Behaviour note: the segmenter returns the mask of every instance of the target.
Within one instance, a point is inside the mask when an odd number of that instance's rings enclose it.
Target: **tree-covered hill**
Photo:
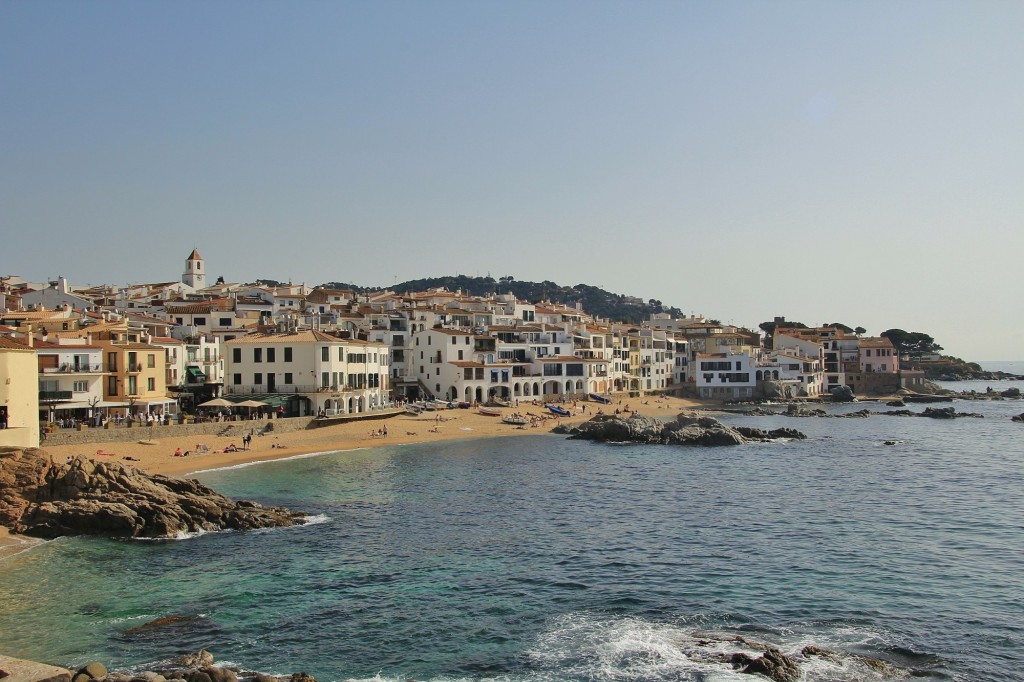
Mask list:
[[[573,306],[580,302],[584,311],[592,315],[613,321],[637,324],[649,318],[651,314],[665,312],[679,318],[684,314],[677,308],[664,306],[661,301],[650,299],[645,302],[636,298],[610,292],[597,287],[585,284],[566,286],[549,281],[537,282],[519,281],[509,276],[499,278],[459,275],[411,280],[397,284],[388,288],[397,293],[407,293],[444,287],[450,291],[458,291],[475,296],[510,293],[520,300],[531,302],[547,301]],[[328,288],[347,289],[362,293],[378,290],[341,282],[332,282],[321,285]]]

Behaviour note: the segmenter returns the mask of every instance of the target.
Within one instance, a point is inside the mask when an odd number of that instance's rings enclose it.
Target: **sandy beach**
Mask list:
[[[503,408],[502,413],[534,414],[545,418],[535,427],[522,428],[503,423],[499,417],[485,416],[472,409],[441,410],[420,415],[400,414],[385,420],[355,421],[299,431],[254,437],[249,450],[242,449],[242,442],[236,438],[209,436],[187,438],[163,438],[150,444],[131,442],[117,442],[76,445],[43,446],[55,460],[83,455],[99,461],[116,461],[129,464],[150,473],[184,477],[199,471],[310,454],[401,444],[421,443],[460,438],[479,438],[546,433],[559,424],[575,424],[590,418],[600,409],[607,413],[627,407],[640,414],[669,418],[684,410],[706,407],[711,404],[700,401],[671,397],[648,397],[618,400],[609,406],[592,402],[578,403],[574,416],[556,419],[541,405],[523,403],[517,408]],[[38,543],[34,539],[10,534],[0,525],[0,560]],[[385,438],[376,432],[386,426],[388,433]],[[240,449],[235,452],[224,452],[231,444]],[[198,452],[196,447],[204,444],[209,451]],[[189,456],[174,456],[177,449]]]
[[[593,402],[579,403],[573,416],[556,419],[541,405],[522,403],[519,408],[503,408],[502,413],[532,414],[545,417],[535,428],[521,428],[503,423],[499,417],[485,416],[472,409],[456,409],[425,413],[421,415],[399,414],[385,420],[354,421],[298,431],[254,437],[249,450],[242,450],[242,441],[237,438],[210,436],[183,438],[162,438],[148,445],[132,442],[116,442],[81,445],[43,446],[56,459],[84,455],[100,461],[108,460],[124,462],[153,474],[163,474],[181,477],[199,471],[313,453],[401,444],[420,443],[459,438],[475,438],[545,433],[559,424],[579,423],[591,417],[599,408],[609,413],[627,406],[641,414],[670,417],[681,411],[706,406],[703,402],[671,397],[648,397],[640,399],[624,399],[621,404],[601,405]],[[388,433],[386,437],[376,434],[386,425]],[[235,452],[224,452],[231,444],[240,449]],[[207,446],[208,451],[197,452],[199,444]],[[189,456],[174,456],[178,448]]]

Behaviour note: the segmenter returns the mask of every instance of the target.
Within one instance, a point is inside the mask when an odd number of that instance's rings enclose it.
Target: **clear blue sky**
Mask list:
[[[420,1],[394,2],[71,2],[4,0],[0,10],[0,272],[38,280],[64,275],[77,284],[177,280],[190,249],[198,246],[213,276],[382,285],[413,278],[461,273],[592,284],[752,327],[777,315],[811,324],[839,321],[875,334],[893,326],[932,334],[950,353],[974,360],[1024,358],[1021,258],[1024,252],[1024,3],[1007,1],[792,2]]]

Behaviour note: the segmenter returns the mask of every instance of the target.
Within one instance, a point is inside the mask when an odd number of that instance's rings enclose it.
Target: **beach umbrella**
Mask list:
[[[236,404],[233,406],[242,407],[255,408],[264,407],[270,404],[262,401],[254,400],[250,399]]]
[[[198,405],[198,407],[208,408],[221,407],[232,407],[236,404],[223,398],[216,398],[205,402]]]

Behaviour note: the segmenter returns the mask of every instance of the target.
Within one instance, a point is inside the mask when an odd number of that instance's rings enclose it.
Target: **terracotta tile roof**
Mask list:
[[[35,352],[34,349],[28,347],[26,343],[20,342],[9,337],[0,335],[0,349],[15,350],[28,351]]]

